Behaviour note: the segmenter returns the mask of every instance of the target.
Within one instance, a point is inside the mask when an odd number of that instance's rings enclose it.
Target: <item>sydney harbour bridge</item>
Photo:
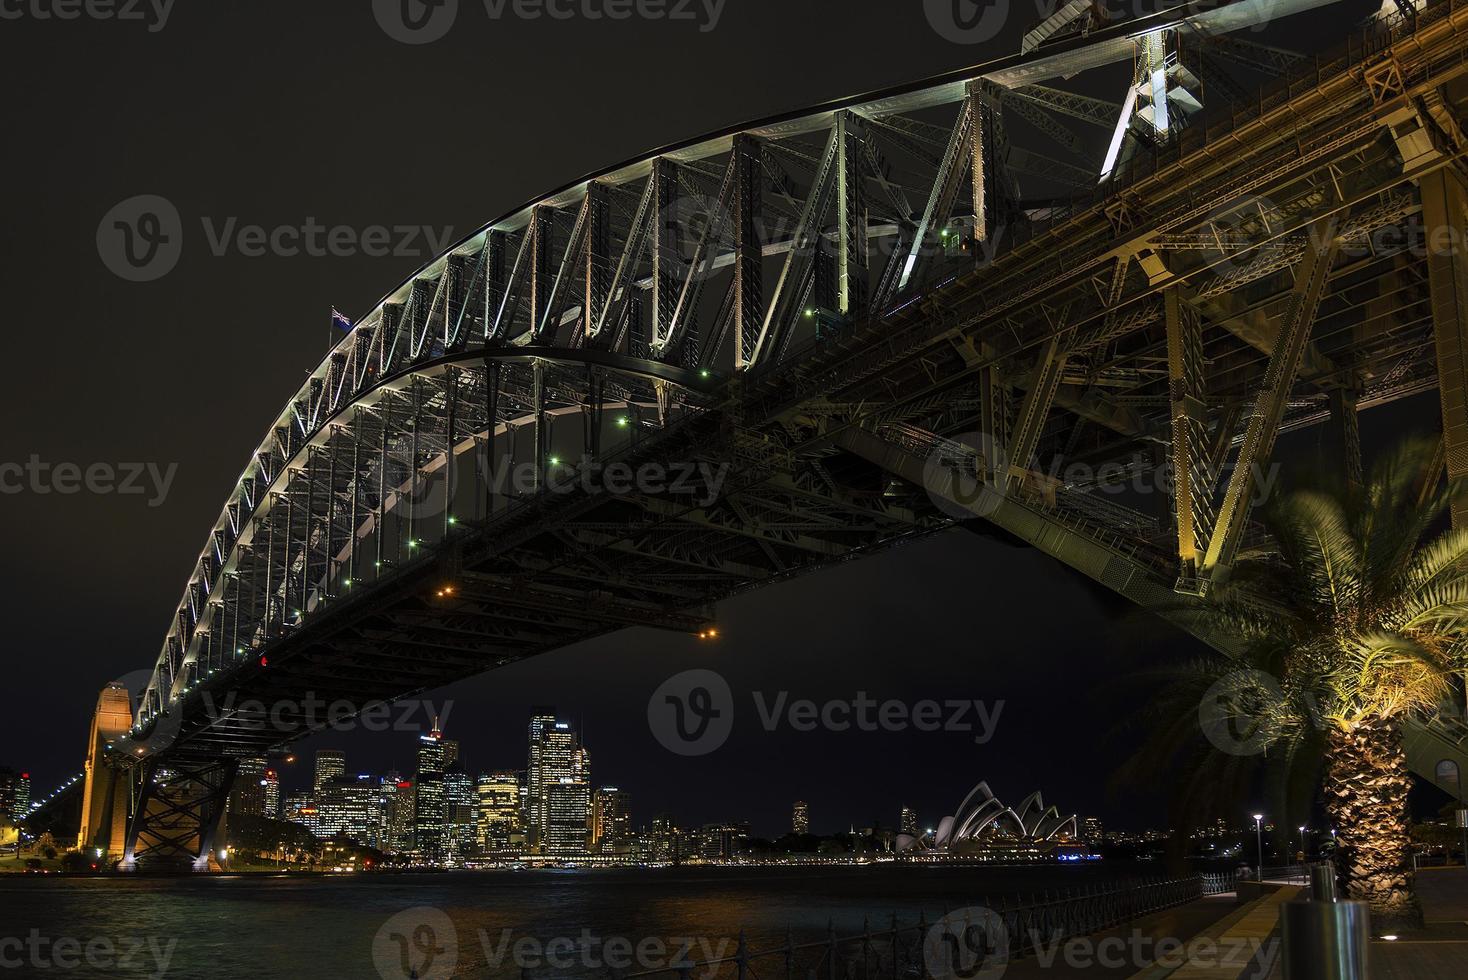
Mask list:
[[[961,72],[784,116],[660,150],[555,191],[494,221],[413,275],[355,323],[270,425],[209,532],[140,700],[115,685],[102,693],[81,793],[81,843],[122,855],[122,867],[206,866],[238,758],[267,754],[310,732],[311,720],[269,706],[343,700],[362,706],[405,696],[633,624],[710,636],[716,600],[940,530],[968,516],[1044,552],[1141,606],[1165,613],[1204,595],[1262,538],[1251,511],[1279,435],[1320,426],[1348,478],[1360,475],[1359,413],[1435,389],[1440,395],[1446,472],[1468,476],[1468,253],[1468,0],[1396,1],[1361,24],[1341,16],[1333,48],[1308,56],[1269,43],[1276,22],[1335,0],[1238,0],[1110,22],[1090,0],[1063,0],[1015,53]],[[1455,733],[1439,723],[1410,732],[1412,765],[1430,779],[1439,760],[1468,761]],[[1139,474],[1166,492],[1125,492]]]

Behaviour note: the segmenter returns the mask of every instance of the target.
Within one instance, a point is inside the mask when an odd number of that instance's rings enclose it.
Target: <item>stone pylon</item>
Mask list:
[[[128,731],[133,722],[131,695],[123,684],[113,681],[100,693],[92,724],[86,760],[84,792],[77,846],[82,850],[99,848],[109,855],[120,856],[124,850],[128,815],[127,773],[109,764],[107,757],[107,745]]]

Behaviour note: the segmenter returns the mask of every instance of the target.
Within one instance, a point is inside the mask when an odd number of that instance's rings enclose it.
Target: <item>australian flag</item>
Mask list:
[[[346,333],[351,333],[354,327],[350,318],[343,314],[333,307],[331,311],[332,321],[333,328],[339,329]]]

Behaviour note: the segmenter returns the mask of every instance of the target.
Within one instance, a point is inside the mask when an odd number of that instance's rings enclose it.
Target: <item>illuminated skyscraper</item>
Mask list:
[[[409,781],[403,780],[395,771],[384,778],[382,786],[384,801],[384,833],[383,850],[392,853],[405,853],[414,849],[415,786]]]
[[[553,708],[539,707],[533,709],[529,727],[529,744],[527,770],[526,791],[524,800],[526,828],[531,846],[539,846],[544,808],[544,794],[543,790],[544,776],[542,757],[546,735],[555,729],[556,721]]]
[[[313,792],[319,794],[326,783],[332,780],[341,778],[346,775],[345,756],[343,750],[321,749],[316,752],[313,785]]]
[[[556,720],[550,709],[536,709],[531,721],[526,809],[531,848],[537,853],[554,856],[579,856],[587,854],[589,845],[591,796],[589,754],[581,744],[577,733],[568,722]]]
[[[28,772],[20,772],[7,768],[0,768],[0,814],[17,821],[30,812],[30,777]]]
[[[462,858],[478,850],[478,796],[473,779],[459,765],[452,765],[444,776],[445,816],[445,842],[447,854],[454,858]]]
[[[916,811],[908,807],[904,807],[901,811],[899,826],[899,831],[905,834],[916,835],[918,832],[918,821]]]
[[[228,800],[228,813],[235,815],[258,817],[266,817],[266,805],[265,801],[267,760],[263,757],[247,757],[239,761],[235,779]]]
[[[481,849],[486,855],[502,858],[519,856],[523,852],[525,844],[521,787],[518,775],[513,772],[499,772],[480,776],[476,788],[479,801],[479,837]]]
[[[417,777],[415,781],[414,847],[424,860],[436,861],[443,858],[445,850],[444,826],[446,815],[446,801],[444,791],[445,770],[441,731],[436,728],[430,733],[420,736],[417,760]]]
[[[592,852],[604,855],[625,855],[631,852],[632,832],[628,794],[616,787],[603,787],[596,791],[592,821]]]
[[[271,767],[264,770],[262,781],[263,797],[263,814],[267,819],[277,820],[281,819],[282,798],[278,772]]]
[[[384,796],[379,779],[363,774],[335,779],[325,783],[318,795],[317,837],[326,838],[339,834],[344,834],[359,844],[371,847],[381,847],[384,818]]]
[[[809,816],[807,804],[803,801],[798,801],[794,804],[792,818],[792,829],[795,834],[809,834]]]
[[[590,795],[589,786],[586,782],[568,776],[545,784],[545,819],[540,850],[543,855],[555,857],[581,857],[588,853]]]

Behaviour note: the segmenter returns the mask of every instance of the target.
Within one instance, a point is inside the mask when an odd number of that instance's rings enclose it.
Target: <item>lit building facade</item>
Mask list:
[[[316,752],[314,768],[313,791],[319,793],[328,782],[342,778],[346,775],[346,765],[344,752],[340,750],[328,749],[321,749]]]
[[[447,856],[458,859],[478,852],[478,795],[474,780],[458,765],[453,765],[446,773],[444,779],[445,813],[445,847]]]
[[[417,758],[417,777],[415,782],[414,833],[414,848],[423,859],[433,861],[442,859],[445,854],[445,836],[444,829],[447,807],[444,789],[445,766],[441,732],[436,727],[431,733],[420,736]]]
[[[526,820],[531,848],[535,853],[559,857],[584,856],[589,850],[591,796],[589,752],[580,743],[579,735],[568,722],[558,721],[548,709],[537,709],[531,720],[527,777]]]
[[[259,817],[266,817],[266,804],[265,800],[267,761],[264,757],[248,757],[239,760],[236,776],[228,800],[228,813],[236,815]]]
[[[625,856],[631,853],[633,835],[628,794],[616,787],[599,788],[595,796],[592,819],[591,849],[593,853],[608,856]]]
[[[17,821],[29,814],[31,795],[30,776],[28,772],[5,768],[0,768],[0,814]]]
[[[899,833],[915,835],[918,833],[918,817],[916,812],[913,808],[905,807],[901,810],[899,825]]]
[[[793,805],[792,818],[792,831],[796,834],[808,834],[810,828],[808,805],[803,801],[798,801]]]
[[[519,857],[525,849],[522,790],[518,774],[511,772],[498,772],[480,776],[476,788],[479,804],[479,839],[481,851],[488,856],[500,858]]]
[[[392,773],[383,779],[384,817],[383,850],[390,853],[407,853],[414,849],[415,788],[411,782],[400,778],[397,773]]]

